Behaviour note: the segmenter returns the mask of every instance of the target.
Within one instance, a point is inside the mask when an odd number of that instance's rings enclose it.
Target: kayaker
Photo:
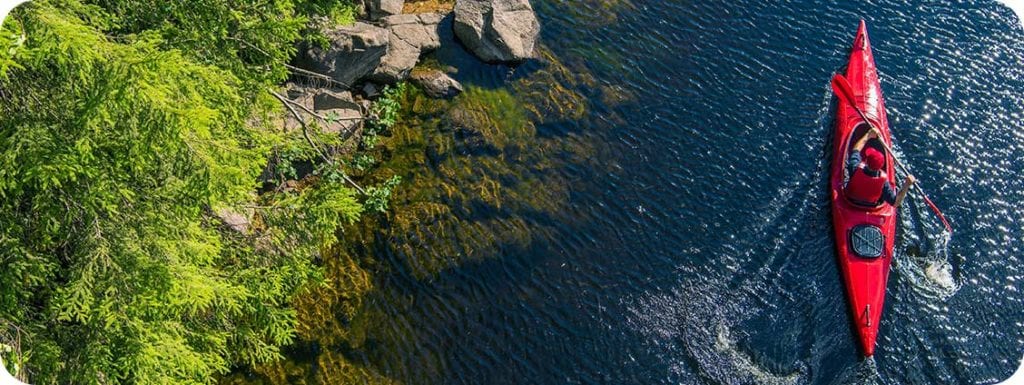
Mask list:
[[[868,141],[879,137],[877,130],[872,127],[869,132],[861,137],[855,144],[848,155],[847,166],[847,172],[850,177],[845,188],[847,197],[853,202],[863,206],[874,207],[884,202],[897,207],[901,204],[910,187],[916,182],[916,178],[909,174],[898,192],[894,192],[894,188],[888,181],[887,175],[882,169],[885,163],[885,157],[880,151],[873,147],[864,148]]]

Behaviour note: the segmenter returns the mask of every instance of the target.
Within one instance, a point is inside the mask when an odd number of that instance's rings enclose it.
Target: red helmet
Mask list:
[[[863,155],[864,161],[868,168],[875,171],[879,170],[883,167],[884,163],[884,157],[882,153],[878,150],[872,147],[868,147],[863,150]]]

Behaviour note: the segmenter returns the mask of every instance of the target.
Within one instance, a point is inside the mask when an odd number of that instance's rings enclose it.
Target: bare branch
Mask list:
[[[280,101],[281,101],[299,122],[302,127],[303,136],[320,156],[322,160],[333,166],[337,167],[332,158],[328,157],[324,151],[313,141],[308,132],[308,127],[305,121],[297,111],[292,106],[288,99],[278,93],[271,90],[267,90]],[[357,189],[360,193],[365,195],[366,191],[354,181],[348,177],[345,173],[341,173],[343,179]]]
[[[328,81],[328,82],[339,86],[344,89],[348,89],[351,88],[351,85],[340,82],[336,80],[332,77],[328,75],[296,67],[288,64],[284,64],[285,67],[294,73],[310,77]]]

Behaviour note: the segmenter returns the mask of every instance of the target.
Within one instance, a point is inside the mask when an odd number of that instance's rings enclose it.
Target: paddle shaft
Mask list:
[[[867,123],[870,127],[880,133],[880,131],[857,105],[854,101],[852,91],[847,80],[840,74],[836,74],[833,78],[833,85],[837,95],[842,99],[845,99],[849,105],[853,107],[863,121]],[[930,199],[918,183],[913,184],[926,203],[937,215],[949,232],[952,233],[952,228],[942,213],[938,208]],[[879,138],[879,141],[892,158],[897,167],[906,175],[912,175],[909,171],[899,160],[884,139]]]

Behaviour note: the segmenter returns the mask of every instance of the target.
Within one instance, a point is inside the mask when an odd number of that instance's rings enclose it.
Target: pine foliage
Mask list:
[[[261,124],[280,109],[265,91],[287,77],[287,63],[313,12],[345,15],[349,5],[326,1],[272,0],[259,2],[132,0],[35,0],[17,9],[0,29],[0,318],[25,331],[24,351],[31,384],[206,384],[235,365],[263,362],[279,357],[279,348],[293,340],[296,316],[289,303],[298,291],[323,279],[314,261],[338,240],[334,234],[341,224],[355,221],[363,210],[353,191],[340,183],[313,183],[301,189],[255,197],[256,181],[272,151],[302,145],[297,138]],[[248,213],[254,220],[246,233],[230,230],[213,214],[222,208]]]

